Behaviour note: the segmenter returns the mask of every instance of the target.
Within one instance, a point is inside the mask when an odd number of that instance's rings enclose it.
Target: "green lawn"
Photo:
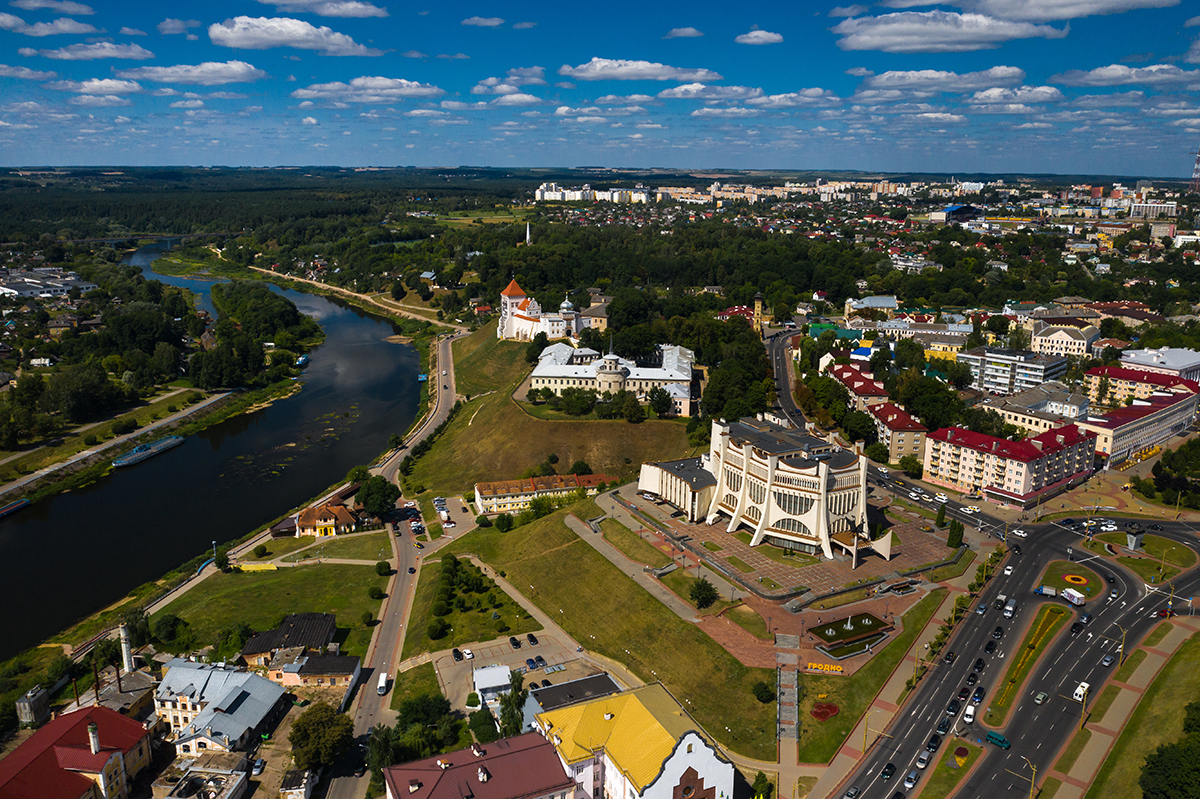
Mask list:
[[[1054,768],[1061,773],[1068,774],[1079,755],[1090,740],[1093,732],[1089,729],[1085,728],[1081,730],[1077,729],[1070,742],[1061,755]]]
[[[907,653],[946,595],[947,590],[939,588],[922,599],[903,616],[903,631],[892,637],[882,649],[877,649],[870,661],[851,678],[834,675],[800,674],[800,683],[805,693],[799,707],[801,732],[798,756],[799,763],[827,763],[832,759],[880,689]],[[821,694],[827,695],[822,701],[839,705],[839,714],[823,722],[818,722],[809,714]]]
[[[863,600],[869,596],[872,590],[869,588],[860,588],[812,603],[810,607],[816,610],[826,610]]]
[[[648,565],[654,568],[660,568],[672,562],[672,558],[648,542],[615,519],[604,519],[600,523],[604,539],[625,554],[630,560]]]
[[[745,573],[750,573],[755,571],[754,568],[741,559],[735,556],[729,556],[724,559],[729,563],[734,566],[742,572]]]
[[[762,616],[751,607],[744,605],[734,607],[725,612],[723,617],[739,625],[757,638],[765,640],[773,640],[774,636],[767,629],[766,623]]]
[[[703,545],[707,550],[715,552],[723,551],[723,548],[716,544],[712,542],[704,541]]]
[[[286,556],[283,561],[294,562],[311,558],[350,559],[375,562],[381,560],[391,560],[393,556],[391,541],[386,531],[346,536],[327,537],[320,539],[314,539],[316,545],[302,551]]]
[[[1160,572],[1160,561],[1148,558],[1122,557],[1115,558],[1117,562],[1135,573],[1145,582],[1150,584],[1161,583],[1171,579],[1181,571],[1168,564]]]
[[[1115,700],[1121,690],[1118,686],[1109,684],[1105,687],[1096,701],[1092,705],[1089,716],[1089,721],[1093,723],[1100,723],[1107,711]]]
[[[993,688],[987,709],[982,718],[990,725],[998,726],[1003,722],[1009,709],[1018,695],[1024,681],[1061,626],[1067,621],[1069,614],[1063,607],[1056,605],[1044,605],[1038,612],[1020,647],[1014,650],[1010,656],[1004,679]]]
[[[752,686],[760,680],[771,684],[775,677],[774,669],[754,669],[744,666],[697,627],[681,619],[564,526],[561,511],[505,534],[479,529],[450,545],[449,551],[475,552],[487,563],[506,572],[512,583],[523,588],[531,586],[529,597],[558,620],[565,630],[589,649],[622,662],[643,680],[653,680],[656,675],[710,733],[738,753],[757,759],[775,759],[775,703],[760,704],[751,694]]]
[[[1104,593],[1104,581],[1091,569],[1080,564],[1061,560],[1050,562],[1038,583],[1054,588],[1059,591],[1072,587],[1090,599],[1100,596]],[[1066,574],[1086,578],[1087,582],[1083,585],[1072,582],[1068,582],[1065,578]]]
[[[800,552],[785,549],[767,543],[763,543],[754,548],[755,552],[776,562],[789,566],[801,568],[821,561],[817,557]],[[748,545],[753,538],[749,533],[739,532],[734,534],[739,540]],[[704,542],[704,547],[714,551],[719,551],[721,547]]]
[[[391,709],[396,711],[405,699],[419,695],[429,695],[438,696],[443,694],[434,667],[432,663],[425,663],[395,675],[391,698]]]
[[[511,392],[513,384],[523,378],[532,367],[525,359],[526,343],[503,341],[496,338],[498,319],[494,319],[467,337],[452,342],[455,371],[455,385],[459,393],[473,396],[487,391],[505,389]]]
[[[969,550],[959,558],[957,563],[932,569],[925,573],[925,578],[932,582],[938,582],[955,578],[962,575],[973,562],[976,557],[976,552]]]
[[[1144,758],[1160,745],[1178,740],[1182,734],[1186,702],[1200,694],[1200,638],[1193,637],[1184,642],[1143,695],[1137,707],[1115,743],[1084,799],[1123,796],[1141,796],[1138,783]]]
[[[1062,784],[1062,782],[1056,778],[1051,777],[1044,779],[1037,795],[1038,799],[1054,799],[1054,798]]]
[[[1165,561],[1168,565],[1172,565],[1187,569],[1196,564],[1197,556],[1189,547],[1183,546],[1169,539],[1151,534],[1146,534],[1143,539],[1143,547],[1142,552],[1147,556],[1156,560],[1161,560],[1166,553]],[[1127,539],[1126,534],[1122,532],[1106,533],[1095,536],[1098,540],[1123,547]]]
[[[1170,623],[1161,623],[1145,637],[1141,645],[1153,648],[1174,628]]]
[[[962,741],[951,740],[947,741],[946,747],[936,766],[929,771],[925,785],[920,794],[923,799],[940,799],[949,796],[983,751],[982,747]],[[961,747],[968,750],[960,767],[954,753],[954,751]],[[954,768],[950,768],[950,763],[954,764]]]
[[[444,617],[450,626],[450,632],[438,640],[431,640],[425,631],[433,617],[432,610],[440,569],[440,561],[435,559],[426,562],[421,569],[403,649],[402,660],[424,653],[445,650],[465,644],[494,640],[502,636],[519,636],[529,632],[539,632],[544,628],[489,579],[490,592],[474,596],[481,607],[460,611],[451,603],[450,613]],[[499,606],[495,607],[485,601],[489,594],[493,594]],[[460,568],[473,568],[471,563],[464,561]],[[499,631],[498,626],[501,622],[510,629]],[[493,613],[500,613],[500,620],[491,618]]]
[[[674,592],[686,603],[692,606],[700,615],[715,615],[734,603],[730,600],[720,598],[712,605],[702,611],[697,608],[690,598],[690,592],[692,587],[698,580],[690,570],[679,568],[661,577],[660,582]]]
[[[1113,679],[1122,682],[1126,682],[1132,675],[1136,669],[1147,657],[1147,653],[1143,649],[1138,649],[1129,654],[1125,661],[1116,671]],[[1171,625],[1162,625],[1159,629],[1169,629]]]
[[[267,553],[263,558],[259,558],[254,555],[252,549],[239,556],[239,560],[250,561],[271,560],[311,545],[317,541],[313,536],[297,536],[295,537],[267,538],[263,544],[267,549]]]
[[[221,630],[237,622],[244,622],[257,631],[272,629],[285,614],[308,612],[334,613],[337,617],[339,641],[344,635],[343,654],[365,656],[372,630],[361,624],[360,616],[365,609],[377,616],[381,605],[380,601],[370,599],[367,594],[371,586],[386,588],[387,578],[378,576],[371,566],[325,564],[293,567],[267,572],[218,574],[203,581],[154,616],[172,613],[188,622],[198,644],[210,644]]]

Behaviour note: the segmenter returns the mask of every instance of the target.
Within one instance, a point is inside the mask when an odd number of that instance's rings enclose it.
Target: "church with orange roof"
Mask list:
[[[497,332],[498,339],[525,341],[530,341],[540,333],[545,333],[549,339],[576,338],[582,329],[589,326],[589,319],[575,310],[573,305],[566,297],[555,313],[544,312],[537,301],[526,294],[514,278],[501,293],[500,316]]]

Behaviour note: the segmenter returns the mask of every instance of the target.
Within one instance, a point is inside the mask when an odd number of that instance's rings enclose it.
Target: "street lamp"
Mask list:
[[[1172,546],[1165,550],[1164,551],[1160,563],[1160,575],[1164,574],[1165,570],[1165,558],[1167,554],[1176,548]]]
[[[1036,780],[1036,776],[1037,770],[1035,765],[1026,756],[1022,755],[1022,759],[1028,764],[1032,771],[1033,775],[1030,779],[1030,799],[1033,799]]]

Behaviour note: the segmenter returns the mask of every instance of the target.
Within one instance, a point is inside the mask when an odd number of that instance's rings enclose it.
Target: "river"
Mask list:
[[[385,448],[389,435],[407,430],[417,411],[419,358],[414,348],[385,340],[397,332],[391,323],[331,298],[275,288],[321,324],[327,339],[311,353],[301,392],[252,414],[237,416],[189,437],[182,445],[138,465],[117,470],[88,487],[36,503],[0,522],[0,660],[56,634],[85,616],[118,601],[137,586],[154,579],[216,544],[236,539],[332,485],[355,465],[369,463]],[[130,259],[152,278],[197,292],[201,307],[212,309],[208,291],[213,282],[152,274],[149,265],[166,246],[157,244],[137,250]]]

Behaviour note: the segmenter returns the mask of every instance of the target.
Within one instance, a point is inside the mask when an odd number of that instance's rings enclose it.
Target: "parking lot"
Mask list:
[[[535,633],[539,644],[531,646],[524,635],[517,636],[522,646],[517,651],[512,648],[507,635],[488,642],[464,645],[460,650],[471,650],[474,658],[457,663],[453,658],[450,649],[435,653],[433,661],[446,694],[455,709],[465,709],[467,696],[473,691],[472,669],[500,664],[526,673],[526,686],[547,680],[552,684],[558,684],[597,672],[590,664],[579,660],[573,644],[560,642],[554,634],[543,631]],[[546,669],[527,670],[526,660],[540,655],[547,663]]]

